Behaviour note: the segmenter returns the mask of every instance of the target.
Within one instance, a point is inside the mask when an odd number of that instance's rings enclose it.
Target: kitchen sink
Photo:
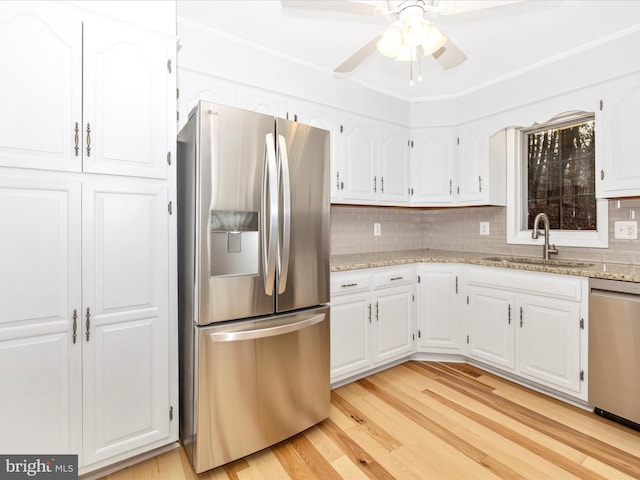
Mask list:
[[[543,266],[549,268],[587,268],[592,266],[595,264],[575,261],[550,260],[528,257],[513,257],[494,256],[490,257],[486,257],[482,260],[509,265],[511,264],[518,265]]]

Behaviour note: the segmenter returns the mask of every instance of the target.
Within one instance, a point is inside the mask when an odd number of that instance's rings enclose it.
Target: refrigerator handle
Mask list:
[[[217,332],[208,334],[211,342],[228,342],[252,340],[281,335],[301,330],[317,324],[321,322],[325,319],[325,313],[320,313],[299,321],[278,326],[258,329],[226,332]]]
[[[272,133],[268,133],[265,139],[265,148],[263,172],[261,223],[262,257],[265,293],[270,296],[273,295],[273,290],[275,279],[277,248],[278,220],[277,168],[274,137]]]
[[[291,192],[288,157],[285,137],[278,135],[278,142],[279,161],[282,189],[282,210],[283,214],[282,225],[282,246],[279,245],[279,286],[278,293],[281,294],[285,292],[287,283],[290,249],[291,227]]]

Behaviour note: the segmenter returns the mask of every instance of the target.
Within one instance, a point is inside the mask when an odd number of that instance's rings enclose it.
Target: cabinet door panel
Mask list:
[[[518,357],[518,370],[522,374],[553,387],[560,387],[573,392],[580,392],[579,374],[580,370],[580,330],[579,325],[580,315],[579,304],[567,302],[556,301],[546,298],[524,296],[519,298],[522,311],[522,319],[518,319],[517,337]]]
[[[480,132],[472,131],[460,133],[458,150],[457,173],[458,185],[456,189],[458,202],[477,201],[481,201],[485,198],[487,189],[482,185],[483,179],[486,177],[485,170],[488,163],[488,137],[483,136]]]
[[[85,462],[91,463],[164,438],[169,434],[168,410],[169,406],[167,286],[168,267],[167,200],[165,187],[142,181],[126,182],[122,179],[116,184],[86,183],[83,192],[84,313],[90,311],[89,337],[84,336],[84,368],[83,372],[84,416],[92,420],[84,425]]]
[[[431,204],[450,203],[453,199],[453,155],[452,151],[453,137],[451,130],[431,130],[418,132],[415,136],[412,152],[412,186],[414,190],[412,202],[420,204]]]
[[[72,431],[73,424],[72,416],[79,416],[80,412],[71,410],[72,404],[70,395],[74,394],[73,378],[70,374],[73,364],[70,335],[67,322],[58,322],[45,327],[51,333],[39,335],[27,328],[4,329],[0,330],[0,382],[3,392],[0,398],[0,422],[5,433],[0,436],[0,451],[9,454],[41,454],[42,452],[64,454],[78,453],[73,447],[73,437],[78,433]],[[74,347],[79,353],[80,345]]]
[[[374,172],[375,164],[374,151],[375,125],[361,125],[344,126],[339,136],[341,161],[345,177],[343,199],[370,201],[374,199]]]
[[[411,353],[413,347],[411,325],[412,316],[411,311],[412,295],[408,288],[402,287],[395,289],[389,289],[376,293],[374,299],[375,321],[377,326],[375,353],[376,362],[382,362]]]
[[[45,176],[40,172],[13,173],[6,169],[0,177],[0,223],[2,230],[0,237],[0,382],[3,391],[0,397],[0,426],[11,435],[0,435],[0,451],[11,453],[79,453],[81,410],[80,396],[81,346],[79,338],[73,343],[73,310],[80,308],[80,215],[80,183],[50,178],[56,173]]]
[[[637,128],[640,121],[640,79],[636,78],[629,81],[636,83],[633,87],[626,82],[619,88],[607,93],[605,100],[605,108],[603,112],[603,131],[602,140],[604,153],[602,156],[602,177],[599,171],[596,179],[597,187],[602,188],[598,192],[598,197],[613,197],[636,196],[640,194],[640,164],[637,160],[637,146],[636,142]]]
[[[83,87],[84,113],[83,136],[85,140],[83,151],[83,170],[89,172],[119,174],[135,176],[167,178],[167,164],[166,160],[168,148],[166,115],[168,103],[167,95],[169,82],[168,61],[170,57],[168,45],[140,32],[127,29],[119,24],[94,21],[85,23],[84,32],[84,72]]]
[[[514,330],[515,306],[514,297],[511,293],[489,288],[469,286],[470,303],[468,323],[469,327],[469,356],[493,363],[499,366],[511,369],[515,369],[515,345]]]
[[[446,351],[454,353],[458,352],[460,346],[456,283],[457,273],[450,271],[433,271],[421,270],[418,295],[419,305],[419,323],[420,333],[419,337],[420,347],[438,352]]]
[[[371,327],[369,320],[370,299],[368,292],[364,294],[347,295],[332,300],[331,305],[331,380],[335,381],[355,373],[369,366],[371,361],[370,342],[370,331]]]
[[[381,149],[378,173],[380,183],[378,193],[378,199],[385,203],[402,204],[407,203],[409,198],[408,187],[408,173],[409,167],[407,138],[408,140],[408,132],[403,129],[385,126],[384,131],[381,136]]]
[[[66,8],[44,1],[35,8],[26,2],[3,2],[0,15],[0,61],[4,74],[0,76],[0,103],[4,120],[0,135],[0,165],[21,167],[80,171],[81,157],[75,153],[74,132],[75,122],[81,122],[81,25],[79,20]]]

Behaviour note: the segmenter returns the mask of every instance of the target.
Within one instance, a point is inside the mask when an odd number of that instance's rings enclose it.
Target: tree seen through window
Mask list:
[[[527,149],[527,228],[533,230],[533,223],[536,215],[542,212],[547,214],[552,229],[569,230],[596,230],[595,165],[595,138],[594,134],[595,124],[593,117],[572,123],[524,132]]]

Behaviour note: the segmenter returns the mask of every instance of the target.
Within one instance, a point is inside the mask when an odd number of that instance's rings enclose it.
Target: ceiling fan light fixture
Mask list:
[[[427,28],[427,33],[424,40],[422,44],[423,51],[425,56],[429,56],[444,46],[447,41],[447,39],[434,24],[429,24]]]
[[[415,61],[417,57],[416,56],[416,47],[404,44],[399,47],[398,52],[395,58],[396,61]]]
[[[429,22],[424,20],[422,11],[420,8],[420,12],[407,17],[403,23],[403,42],[409,45],[415,47],[423,43],[427,36],[428,32]]]
[[[402,44],[402,39],[403,33],[400,22],[396,22],[390,26],[382,33],[381,37],[376,44],[378,51],[382,54],[388,57],[395,58]]]

